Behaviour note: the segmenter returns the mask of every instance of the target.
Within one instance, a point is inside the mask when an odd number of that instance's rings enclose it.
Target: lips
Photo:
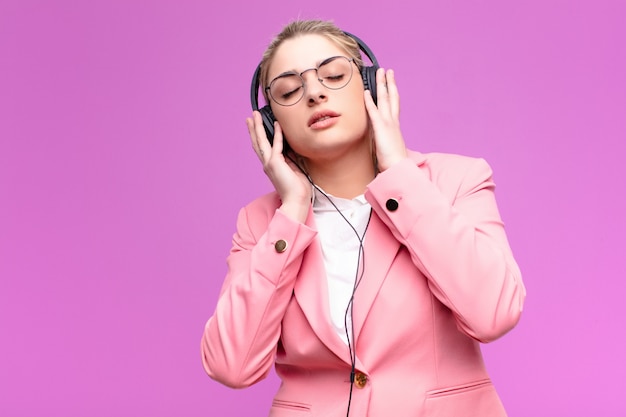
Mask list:
[[[324,125],[328,124],[327,120],[340,116],[338,113],[331,111],[327,110],[325,111],[319,111],[315,113],[309,118],[308,123],[308,127],[324,126]]]

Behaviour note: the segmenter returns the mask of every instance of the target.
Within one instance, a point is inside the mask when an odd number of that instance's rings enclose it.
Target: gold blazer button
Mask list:
[[[366,386],[368,379],[366,375],[360,372],[357,372],[355,376],[355,384],[357,388],[363,388]]]

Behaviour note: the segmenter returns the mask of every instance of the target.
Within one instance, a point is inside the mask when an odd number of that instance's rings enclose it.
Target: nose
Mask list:
[[[317,71],[313,70],[309,70],[302,74],[301,75],[305,82],[305,99],[309,105],[324,101],[327,97],[327,91],[326,87],[322,83],[322,81],[318,78]]]

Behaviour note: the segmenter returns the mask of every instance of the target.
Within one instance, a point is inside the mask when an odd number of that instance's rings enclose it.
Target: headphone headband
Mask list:
[[[370,61],[374,67],[378,68],[379,66],[378,62],[374,54],[368,46],[358,37],[348,32],[344,31],[343,33],[356,41],[358,45],[360,50],[365,53],[365,54]]]

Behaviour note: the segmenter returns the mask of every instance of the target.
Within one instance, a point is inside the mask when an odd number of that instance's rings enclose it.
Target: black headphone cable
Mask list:
[[[359,242],[359,246],[357,260],[357,265],[352,293],[348,303],[344,317],[344,326],[346,330],[346,335],[349,351],[351,364],[350,377],[350,389],[346,417],[350,417],[349,416],[356,371],[356,341],[350,338],[350,334],[354,335],[354,327],[353,312],[355,293],[364,275],[365,267],[364,239],[371,220],[373,211],[371,207],[365,228],[361,237],[357,230],[341,211],[327,194],[318,186],[314,182],[307,172],[287,153],[286,157],[304,174],[311,185],[327,199],[339,214],[354,232]],[[350,331],[348,331],[348,316],[350,316]]]

